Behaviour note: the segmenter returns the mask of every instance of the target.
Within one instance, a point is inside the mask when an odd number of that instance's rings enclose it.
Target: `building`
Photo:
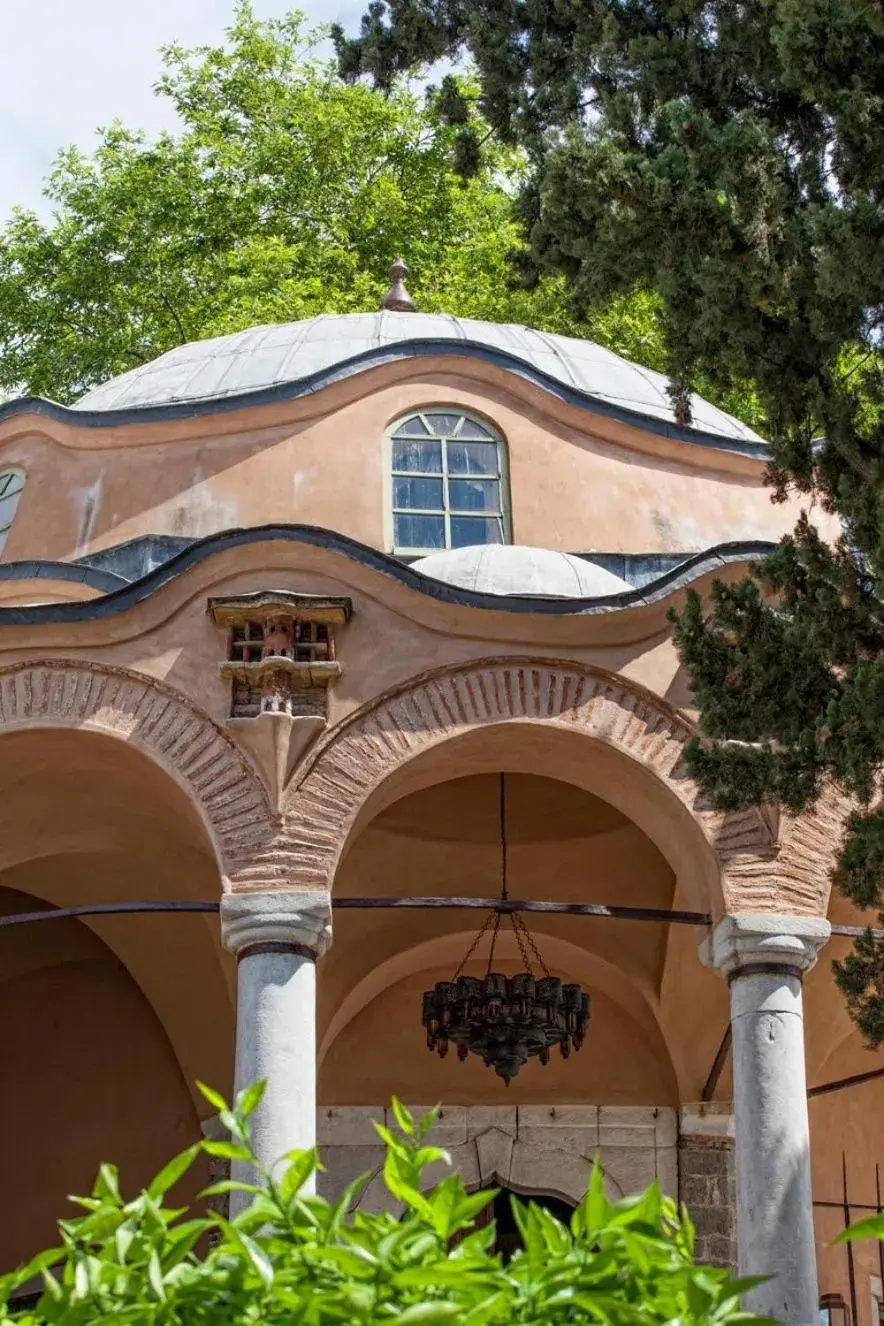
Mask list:
[[[612,1193],[631,1191],[655,1178],[690,1204],[708,1260],[734,1260],[738,1206],[743,1267],[780,1272],[759,1300],[789,1323],[815,1321],[818,1292],[839,1296],[864,1326],[882,1293],[877,1248],[829,1248],[844,1221],[844,1182],[853,1211],[876,1206],[876,1162],[884,1160],[881,1081],[818,1092],[879,1067],[850,1025],[828,967],[849,941],[828,930],[860,921],[827,887],[841,808],[833,798],[798,822],[763,811],[722,815],[704,803],[681,761],[696,719],[666,618],[688,584],[705,594],[716,577],[733,578],[795,522],[797,506],[773,506],[763,485],[765,443],[743,424],[698,399],[689,429],[674,423],[664,380],[594,345],[532,331],[409,311],[401,286],[380,313],[311,319],[184,346],[91,391],[70,409],[27,398],[0,408],[0,765],[2,1006],[8,1084],[0,1108],[15,1218],[0,1224],[4,1268],[49,1241],[66,1192],[86,1190],[99,1160],[116,1159],[130,1188],[213,1122],[195,1080],[229,1091],[237,1079],[269,1078],[257,1138],[267,1158],[320,1136],[330,1192],[379,1158],[372,1120],[392,1098],[444,1108],[438,1129],[469,1182],[575,1202],[598,1148]],[[484,919],[479,909],[342,905],[351,900],[498,896],[503,792],[509,898],[615,906],[623,915],[525,914],[549,970],[590,992],[592,1020],[580,1054],[527,1062],[508,1087],[478,1059],[427,1053],[421,994],[456,971]],[[496,966],[507,974],[525,965],[508,918],[501,920]],[[24,914],[88,904],[107,910],[11,925]],[[179,909],[121,913],[118,905],[147,902]],[[465,971],[485,971],[481,945]]]

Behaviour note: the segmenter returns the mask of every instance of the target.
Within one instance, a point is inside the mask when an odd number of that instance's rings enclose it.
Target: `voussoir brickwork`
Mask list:
[[[66,728],[102,733],[132,744],[164,768],[182,787],[201,812],[216,850],[226,887],[236,887],[243,878],[252,887],[278,887],[292,872],[280,858],[278,827],[260,777],[235,745],[210,719],[181,694],[159,681],[127,670],[78,661],[53,661],[17,665],[0,670],[0,733],[26,729]]]
[[[650,770],[688,810],[714,852],[720,866],[724,906],[730,911],[789,909],[787,899],[771,899],[776,851],[769,822],[756,810],[727,814],[711,810],[683,765],[684,748],[696,733],[665,701],[621,677],[568,663],[492,660],[421,676],[402,688],[368,704],[335,729],[316,747],[286,797],[286,834],[297,868],[299,886],[314,888],[331,888],[340,855],[363,804],[393,771],[422,752],[467,731],[508,722],[530,722],[576,732],[613,747]]]

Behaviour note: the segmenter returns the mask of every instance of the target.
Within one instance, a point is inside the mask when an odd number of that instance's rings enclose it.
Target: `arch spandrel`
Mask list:
[[[417,759],[465,735],[518,725],[584,738],[595,747],[597,764],[613,768],[611,756],[629,784],[631,804],[596,786],[587,788],[610,799],[656,841],[698,904],[718,915],[728,911],[774,910],[783,905],[773,888],[776,848],[767,819],[756,810],[728,813],[711,810],[684,765],[684,749],[696,733],[663,699],[624,678],[567,661],[493,659],[426,674],[362,707],[317,745],[287,791],[284,804],[286,838],[299,883],[311,888],[330,888],[349,839],[376,809],[387,784]]]
[[[0,732],[60,728],[98,732],[131,744],[160,765],[184,790],[201,815],[214,848],[225,887],[269,887],[290,874],[278,846],[278,823],[260,777],[239,749],[212,720],[175,689],[155,679],[128,670],[74,660],[53,660],[17,664],[0,670]]]

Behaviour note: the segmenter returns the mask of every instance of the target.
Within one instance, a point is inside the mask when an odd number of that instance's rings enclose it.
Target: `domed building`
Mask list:
[[[766,811],[712,811],[683,767],[697,719],[666,616],[686,593],[739,577],[796,522],[798,504],[773,505],[763,483],[766,443],[742,423],[698,398],[689,428],[676,422],[663,378],[586,341],[411,310],[398,278],[381,312],[309,319],[185,345],[92,390],[71,408],[28,397],[0,406],[0,751],[2,1015],[10,1087],[2,1098],[8,1219],[0,1223],[0,1270],[50,1243],[67,1193],[86,1191],[100,1160],[119,1162],[125,1188],[138,1188],[170,1154],[219,1126],[196,1081],[225,1092],[266,1077],[255,1140],[265,1160],[319,1138],[329,1196],[366,1170],[365,1208],[383,1202],[375,1121],[395,1096],[417,1107],[443,1105],[434,1132],[468,1182],[574,1205],[598,1152],[611,1195],[632,1193],[655,1179],[692,1209],[703,1259],[775,1274],[761,1301],[790,1323],[816,1321],[818,1289],[867,1314],[880,1286],[876,1252],[829,1247],[844,1221],[842,1162],[851,1204],[875,1207],[875,1162],[884,1159],[880,1082],[840,1089],[874,1067],[835,992],[829,968],[859,918],[828,890],[840,808],[829,800],[798,821]]]

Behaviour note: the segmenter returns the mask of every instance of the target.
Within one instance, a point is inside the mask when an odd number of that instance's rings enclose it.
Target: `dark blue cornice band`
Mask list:
[[[641,588],[602,597],[557,599],[523,596],[502,596],[461,589],[421,575],[399,560],[348,537],[319,527],[304,525],[270,525],[218,533],[192,543],[142,577],[91,600],[41,605],[0,607],[0,625],[32,625],[99,620],[123,613],[146,599],[195,566],[227,550],[274,541],[282,541],[327,549],[439,602],[500,612],[542,615],[562,618],[597,615],[656,602],[707,573],[731,563],[747,563],[768,555],[776,545],[770,542],[750,541],[728,542],[686,558],[678,566]],[[5,578],[34,578],[21,573],[21,568],[40,564],[14,563],[7,565]],[[56,569],[64,563],[43,563]]]
[[[129,582],[122,576],[76,562],[27,560],[13,563],[0,563],[0,581],[19,581],[31,579],[39,579],[83,583],[106,594],[127,586]]]
[[[76,427],[99,428],[199,417],[290,400],[318,392],[325,387],[373,367],[413,358],[436,356],[476,359],[491,363],[542,388],[561,401],[666,438],[762,460],[769,459],[767,443],[731,438],[679,426],[638,411],[604,402],[589,393],[564,383],[514,355],[466,340],[451,341],[443,339],[399,342],[392,346],[374,348],[303,378],[235,395],[188,402],[178,402],[121,409],[92,410],[67,407],[39,397],[25,397],[0,406],[0,421],[23,414],[38,414]]]

